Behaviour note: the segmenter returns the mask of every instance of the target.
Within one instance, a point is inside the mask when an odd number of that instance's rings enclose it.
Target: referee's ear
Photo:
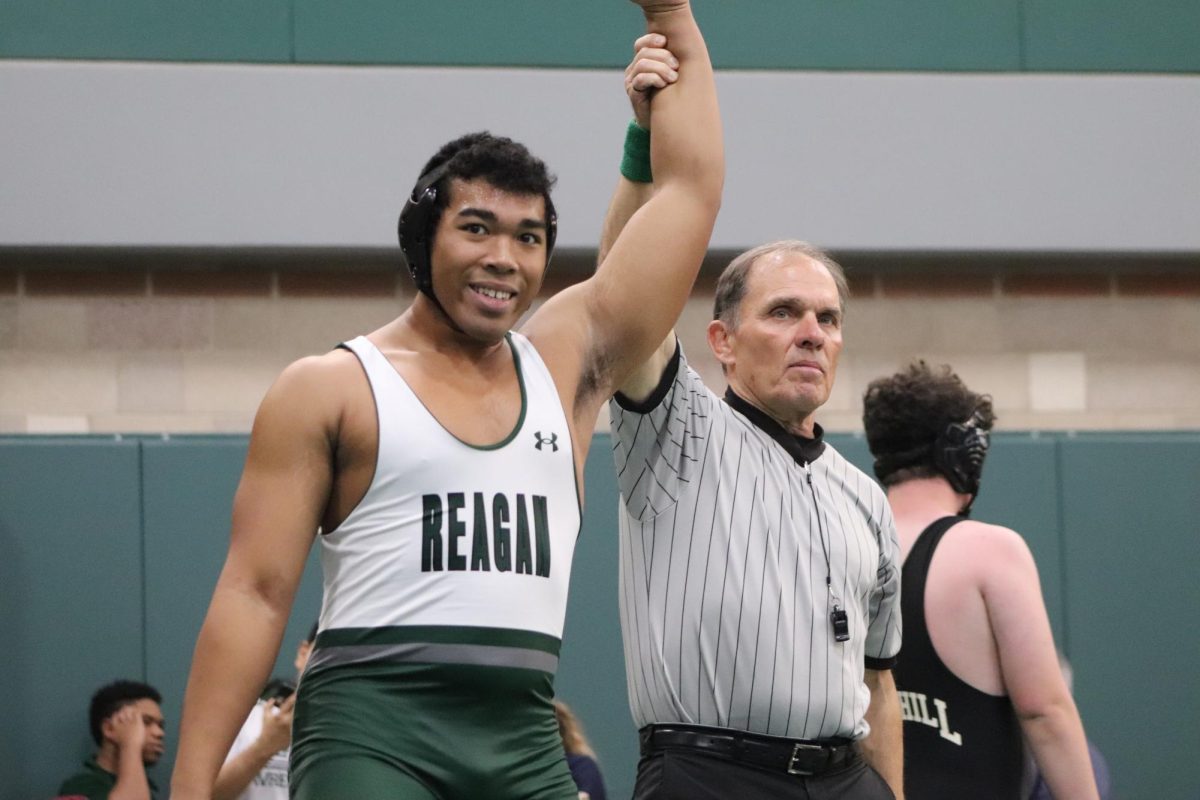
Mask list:
[[[723,372],[727,372],[735,363],[733,348],[736,332],[722,320],[714,319],[707,326],[707,339],[710,349],[721,364]]]

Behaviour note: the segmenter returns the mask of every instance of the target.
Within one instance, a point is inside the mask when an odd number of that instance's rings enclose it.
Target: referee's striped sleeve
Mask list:
[[[891,669],[896,665],[901,645],[902,633],[900,606],[900,591],[899,544],[893,518],[887,500],[883,497],[879,512],[872,516],[880,522],[876,533],[879,543],[879,561],[876,574],[876,580],[870,596],[869,621],[865,654],[865,667],[878,670]]]
[[[636,403],[618,393],[610,402],[610,420],[618,482],[622,500],[634,520],[649,520],[673,507],[679,496],[680,487],[687,484],[696,472],[699,445],[703,443],[712,397],[696,373],[689,368],[678,343],[675,352],[663,373],[658,385],[645,402]]]

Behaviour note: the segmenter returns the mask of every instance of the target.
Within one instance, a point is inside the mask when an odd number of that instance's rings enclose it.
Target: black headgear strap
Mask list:
[[[449,164],[448,160],[421,176],[416,183],[399,216],[398,225],[399,244],[407,262],[409,272],[418,290],[430,298],[438,309],[445,313],[432,288],[431,244],[433,220],[438,191],[437,184],[445,176]]]
[[[410,274],[419,291],[425,294],[443,314],[454,328],[458,329],[434,293],[432,281],[432,262],[431,247],[439,183],[447,174],[451,160],[447,160],[420,177],[416,183],[400,214],[398,221],[398,236],[401,249],[405,257]],[[557,233],[557,214],[548,193],[543,195],[546,213],[546,250],[547,266],[552,255]]]
[[[983,427],[983,417],[976,410],[966,422],[948,424],[932,443],[925,443],[908,450],[878,457],[874,460],[874,472],[881,481],[899,470],[916,465],[931,458],[934,465],[956,492],[970,495],[971,499],[961,513],[966,517],[980,489],[983,464],[990,444],[989,432]]]

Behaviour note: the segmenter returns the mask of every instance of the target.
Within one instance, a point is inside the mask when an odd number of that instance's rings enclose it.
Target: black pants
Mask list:
[[[633,800],[777,800],[791,798],[800,800],[894,800],[894,795],[882,777],[860,757],[843,767],[815,776],[798,776],[688,751],[671,749],[643,757],[639,763]]]

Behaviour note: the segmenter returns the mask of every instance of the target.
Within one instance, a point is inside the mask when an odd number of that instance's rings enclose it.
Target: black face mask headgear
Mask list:
[[[961,513],[968,515],[972,504],[979,493],[983,466],[990,443],[990,433],[982,427],[983,419],[976,411],[966,422],[949,424],[934,443],[932,456],[935,464],[956,492],[970,495],[971,499]]]
[[[874,463],[874,473],[882,481],[897,471],[932,460],[934,465],[956,492],[970,495],[970,500],[961,512],[963,516],[968,516],[972,505],[980,490],[983,464],[990,444],[990,435],[983,425],[983,417],[976,411],[966,422],[948,424],[932,444],[924,444],[903,452],[877,457]]]
[[[432,280],[431,248],[438,191],[438,184],[447,173],[450,161],[447,161],[420,177],[400,214],[398,222],[398,234],[400,246],[407,262],[410,274],[419,291],[423,293],[445,314],[444,309],[434,294]],[[546,256],[548,265],[555,243],[557,231],[557,215],[549,195],[544,193],[546,216]]]

